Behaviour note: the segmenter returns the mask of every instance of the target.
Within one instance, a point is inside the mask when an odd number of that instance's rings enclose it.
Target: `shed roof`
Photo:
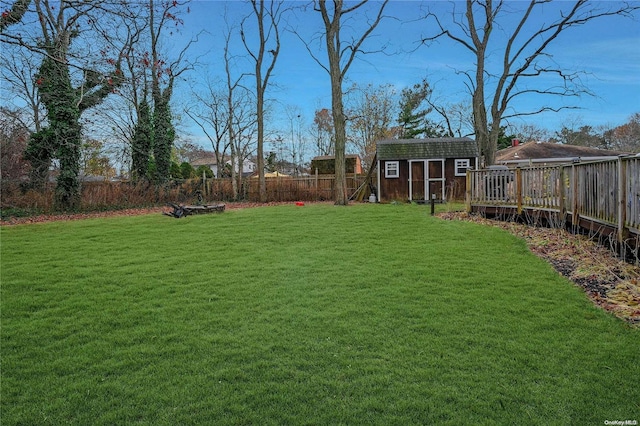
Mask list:
[[[479,156],[477,145],[473,139],[466,138],[437,138],[415,139],[388,139],[377,141],[377,154],[379,160],[399,160],[418,159],[441,158],[470,158]]]

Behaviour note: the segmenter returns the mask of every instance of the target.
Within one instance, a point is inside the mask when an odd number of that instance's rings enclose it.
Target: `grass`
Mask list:
[[[604,420],[638,419],[640,411],[640,333],[591,304],[582,292],[527,250],[524,242],[499,229],[430,217],[427,206],[397,205],[308,205],[248,209],[176,220],[159,215],[84,220],[2,228],[1,233],[1,424],[340,424],[603,424]]]

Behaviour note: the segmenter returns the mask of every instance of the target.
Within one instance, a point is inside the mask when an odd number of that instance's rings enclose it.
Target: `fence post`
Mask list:
[[[206,173],[203,169],[202,178],[202,192],[204,196],[204,197],[208,197],[207,190],[206,177]]]
[[[318,193],[318,169],[316,166],[315,173],[315,196],[317,202],[319,198]]]
[[[626,180],[626,163],[622,158],[618,158],[618,165],[617,169],[618,173],[618,199],[619,199],[617,216],[618,222],[617,238],[619,245],[620,257],[624,259],[626,252],[624,241],[626,237],[626,205],[627,201]]]

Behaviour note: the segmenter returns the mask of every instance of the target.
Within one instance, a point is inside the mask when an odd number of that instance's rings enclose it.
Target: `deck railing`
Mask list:
[[[496,207],[511,208],[519,215],[528,210],[555,212],[562,220],[577,224],[584,220],[603,225],[616,231],[620,242],[630,234],[640,235],[640,157],[636,156],[598,162],[538,167],[531,167],[503,170],[472,170],[467,172],[467,208],[470,212],[475,209]]]

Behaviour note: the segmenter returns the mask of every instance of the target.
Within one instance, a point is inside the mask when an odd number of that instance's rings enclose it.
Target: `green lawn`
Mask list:
[[[1,425],[74,424],[213,424],[399,424],[604,424],[604,420],[640,419],[640,332],[592,305],[583,293],[528,251],[524,242],[499,229],[430,217],[428,206],[367,204],[338,207],[329,205],[287,206],[237,210],[176,220],[159,214],[9,227],[1,229]]]

